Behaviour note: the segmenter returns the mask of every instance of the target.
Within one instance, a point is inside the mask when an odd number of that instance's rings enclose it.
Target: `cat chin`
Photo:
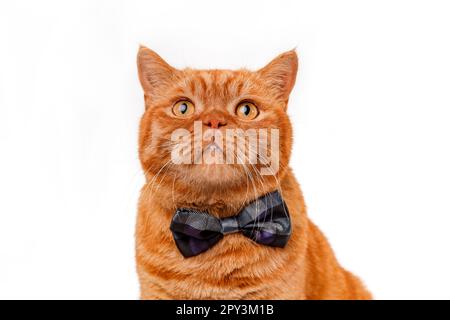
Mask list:
[[[190,165],[189,168],[184,168],[180,170],[185,174],[177,175],[180,179],[184,180],[188,183],[192,183],[199,187],[203,186],[208,187],[220,187],[226,185],[239,185],[246,184],[248,179],[245,170],[242,166],[223,164],[200,164],[196,165]]]

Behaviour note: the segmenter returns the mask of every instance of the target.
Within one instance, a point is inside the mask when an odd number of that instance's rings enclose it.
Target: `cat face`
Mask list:
[[[211,70],[175,69],[149,48],[141,47],[138,54],[138,66],[139,76],[144,92],[146,110],[141,120],[140,130],[139,151],[140,159],[147,179],[156,175],[169,176],[178,183],[214,188],[249,186],[257,184],[274,185],[285,170],[290,156],[292,135],[291,127],[286,111],[289,95],[294,85],[297,71],[298,61],[295,51],[290,51],[280,55],[259,71],[239,70]]]

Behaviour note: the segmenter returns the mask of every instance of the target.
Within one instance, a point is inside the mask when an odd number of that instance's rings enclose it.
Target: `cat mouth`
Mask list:
[[[210,151],[219,152],[223,152],[223,149],[214,141],[213,141],[209,143],[203,148],[203,152],[212,152]]]

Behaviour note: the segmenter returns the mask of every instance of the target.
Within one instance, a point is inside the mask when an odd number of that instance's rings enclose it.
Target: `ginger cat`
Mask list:
[[[295,51],[284,52],[259,71],[239,70],[209,70],[177,69],[171,66],[152,50],[141,46],[137,58],[139,77],[144,91],[145,111],[140,124],[139,155],[146,180],[139,200],[136,230],[136,259],[142,299],[371,299],[371,295],[358,278],[340,266],[323,234],[308,218],[302,192],[289,166],[292,143],[292,128],[286,112],[290,93],[295,83],[298,65],[298,59]],[[177,248],[170,226],[176,209],[189,208],[205,212],[217,218],[235,216],[244,206],[277,189],[288,207],[291,223],[291,236],[285,247],[273,247],[259,244],[239,233],[228,234],[208,250],[192,257],[184,257]],[[279,130],[279,169],[272,174],[261,175],[257,168],[262,165],[240,164],[173,163],[171,153],[175,144],[170,138],[174,130],[183,128],[192,134],[196,120],[204,129],[223,130],[237,128],[246,129],[275,128]]]

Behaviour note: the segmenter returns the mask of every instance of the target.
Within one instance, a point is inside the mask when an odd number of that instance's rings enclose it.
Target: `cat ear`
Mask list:
[[[298,58],[295,49],[284,53],[283,53],[278,56],[263,68],[257,71],[264,80],[273,88],[277,90],[281,97],[287,101],[290,93],[294,86],[296,78],[298,67]]]
[[[166,62],[154,51],[144,46],[140,46],[137,57],[137,62],[139,77],[142,86],[145,93],[146,97],[151,97],[157,94],[161,89],[169,84],[173,79],[178,71]]]

